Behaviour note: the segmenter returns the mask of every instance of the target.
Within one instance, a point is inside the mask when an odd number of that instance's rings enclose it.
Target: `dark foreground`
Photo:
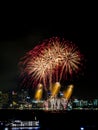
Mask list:
[[[1,111],[0,109],[0,121],[2,122],[6,121],[10,122],[16,120],[27,121],[31,121],[35,120],[35,116],[38,121],[39,119],[40,127],[39,129],[44,130],[98,130],[98,111],[90,110],[79,110],[63,111],[58,112],[54,111],[50,111],[36,110],[6,110],[2,109]],[[16,129],[18,130],[18,128]],[[0,129],[1,130],[1,127]]]

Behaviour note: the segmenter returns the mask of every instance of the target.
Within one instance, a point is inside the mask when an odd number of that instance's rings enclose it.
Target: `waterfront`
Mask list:
[[[0,112],[0,121],[9,121],[7,122],[16,120],[27,121],[31,121],[35,120],[35,116],[37,121],[38,119],[40,124],[40,129],[45,130],[65,130],[65,129],[69,130],[73,128],[73,129],[75,128],[77,130],[81,130],[82,128],[86,128],[82,130],[90,130],[97,129],[98,127],[98,111],[96,110],[76,110],[66,111],[68,110],[64,111],[51,111],[35,110],[22,110],[12,109],[14,110],[8,109],[1,109]]]

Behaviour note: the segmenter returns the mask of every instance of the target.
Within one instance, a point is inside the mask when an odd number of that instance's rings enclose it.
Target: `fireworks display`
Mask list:
[[[21,83],[24,84],[32,86],[37,86],[37,84],[42,83],[45,89],[46,88],[51,87],[53,82],[60,82],[62,79],[67,80],[67,78],[72,77],[73,74],[78,72],[81,67],[81,62],[82,56],[77,46],[71,42],[67,41],[64,40],[57,37],[53,37],[43,41],[38,45],[28,52],[27,52],[25,56],[20,59],[19,65],[21,69],[21,74],[20,74],[22,81]]]
[[[63,92],[64,98],[69,99],[70,99],[71,96],[73,91],[74,86],[73,85],[69,85],[67,89],[68,90],[66,90]]]

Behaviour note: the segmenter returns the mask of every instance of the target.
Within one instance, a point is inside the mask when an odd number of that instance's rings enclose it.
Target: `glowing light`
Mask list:
[[[66,99],[69,99],[71,97],[73,90],[74,86],[73,85],[69,85],[67,89],[67,90],[64,91],[64,94],[63,94]]]
[[[35,100],[40,100],[42,97],[43,92],[43,88],[42,84],[38,84],[38,87],[35,94]]]
[[[80,130],[84,130],[84,127],[80,127]]]
[[[57,95],[59,92],[61,86],[59,82],[56,82],[52,88],[51,93],[52,98],[53,96],[57,96]]]

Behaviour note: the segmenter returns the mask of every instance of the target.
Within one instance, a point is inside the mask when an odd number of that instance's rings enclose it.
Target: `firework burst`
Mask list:
[[[20,69],[21,67],[21,72],[20,76],[22,77],[22,84],[26,84],[27,81],[29,84],[30,85],[35,86],[39,83],[42,83],[46,89],[47,84],[48,84],[50,85],[47,85],[51,87],[53,82],[60,82],[64,77],[67,81],[68,76],[72,77],[73,73],[77,73],[79,71],[81,64],[82,55],[81,55],[79,50],[76,46],[76,45],[71,42],[67,41],[64,40],[57,37],[53,37],[46,40],[45,40],[30,51],[26,53],[26,55],[22,58],[21,59],[19,63]]]

